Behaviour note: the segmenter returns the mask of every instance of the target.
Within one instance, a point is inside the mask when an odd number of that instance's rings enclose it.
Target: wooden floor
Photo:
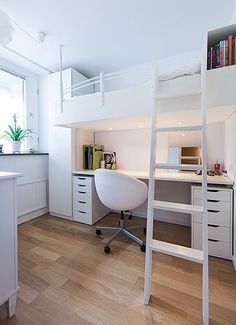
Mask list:
[[[19,325],[45,325],[120,324],[148,324],[169,325],[201,324],[201,265],[156,253],[154,257],[153,280],[153,294],[149,306],[143,305],[144,254],[140,251],[138,246],[123,236],[111,245],[112,253],[106,256],[103,251],[103,240],[107,235],[103,234],[100,238],[96,237],[94,227],[84,225],[45,215],[19,226],[19,272],[20,288],[16,316],[7,321],[2,307],[0,314],[0,324]],[[230,261],[210,257],[210,324],[236,325],[236,274]],[[160,222],[155,224],[155,238],[186,245],[190,245],[190,228]],[[117,220],[117,215],[110,214],[98,224],[114,224]],[[144,222],[140,218],[134,219],[131,223]]]

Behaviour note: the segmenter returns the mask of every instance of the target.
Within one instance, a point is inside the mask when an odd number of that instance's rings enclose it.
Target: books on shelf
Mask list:
[[[222,39],[219,43],[212,46],[208,47],[207,68],[208,70],[231,65],[236,64],[236,36],[232,35],[229,35],[227,39],[223,40]]]

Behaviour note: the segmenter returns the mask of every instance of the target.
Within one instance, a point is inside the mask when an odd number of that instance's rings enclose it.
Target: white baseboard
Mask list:
[[[19,216],[17,219],[17,223],[18,225],[33,219],[48,213],[48,207],[45,208],[41,209],[40,209],[24,215],[23,216]]]
[[[71,217],[59,214],[52,212],[50,212],[50,216],[53,216],[61,218],[68,220],[71,220],[72,222],[73,218]]]
[[[236,257],[235,255],[232,259],[233,265],[236,272]]]

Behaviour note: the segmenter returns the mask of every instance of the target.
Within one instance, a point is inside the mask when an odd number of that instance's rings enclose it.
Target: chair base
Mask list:
[[[139,229],[143,229],[145,233],[146,231],[146,227],[142,226],[137,226],[125,227],[123,214],[121,214],[121,217],[119,221],[119,226],[117,227],[101,226],[96,227],[96,234],[99,235],[101,234],[101,231],[109,231],[116,232],[111,237],[104,242],[105,247],[104,248],[105,253],[109,253],[110,251],[109,245],[121,234],[123,234],[127,236],[134,241],[140,245],[140,250],[144,252],[145,252],[145,240],[142,240],[136,236],[130,231],[132,230]]]

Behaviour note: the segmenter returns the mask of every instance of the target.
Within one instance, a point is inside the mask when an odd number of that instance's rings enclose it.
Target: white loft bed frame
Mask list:
[[[141,72],[145,72],[148,73],[148,71],[147,67],[141,67],[143,68],[138,67],[138,68],[127,69],[109,73],[100,72],[100,75],[86,80],[66,88],[62,90],[63,101],[64,99],[64,95],[71,92],[71,91],[75,91],[83,88],[92,86],[99,85],[101,99],[103,98],[105,90],[105,82],[113,80],[116,80],[124,78],[131,76],[140,75]],[[166,81],[175,79],[180,77],[192,75],[199,73],[200,73],[200,71],[195,73],[183,73],[178,74],[178,70],[173,76],[173,73],[169,74],[165,74],[160,77],[160,81]],[[150,72],[150,79],[148,83],[151,84],[151,69]],[[104,103],[102,99],[101,101],[101,105],[105,104]]]
[[[106,73],[102,72],[97,76],[83,81],[63,89],[62,74],[62,64],[61,62],[60,77],[60,105],[56,106],[55,117],[55,125],[71,127],[82,127],[74,125],[80,123],[105,120],[131,118],[147,116],[151,116],[151,102],[152,72],[152,64],[135,67],[115,72]],[[190,65],[183,68],[186,70],[178,69],[171,73],[162,74],[160,77],[160,91],[158,95],[158,99],[166,99],[161,103],[161,112],[190,109],[198,109],[200,106],[200,89],[199,85],[200,77],[200,72],[196,67],[193,70]],[[183,97],[181,106],[179,101],[175,108],[175,99]],[[191,102],[186,100],[186,96],[190,98]],[[60,59],[62,62],[62,57],[60,54]]]

